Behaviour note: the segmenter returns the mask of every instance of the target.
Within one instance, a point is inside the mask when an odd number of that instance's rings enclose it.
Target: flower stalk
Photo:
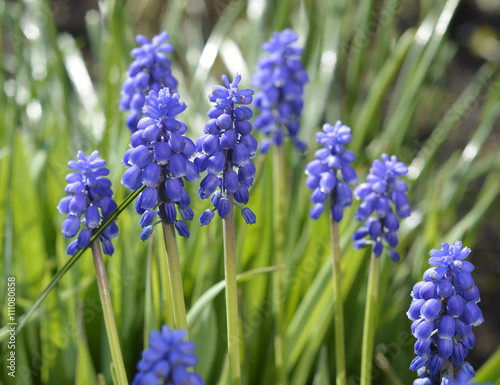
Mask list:
[[[249,189],[252,185],[255,177],[255,167],[251,159],[255,156],[258,143],[251,133],[253,127],[249,121],[254,112],[246,105],[251,104],[254,91],[250,89],[237,89],[242,77],[238,73],[231,83],[225,74],[221,78],[225,86],[215,85],[208,99],[215,104],[208,112],[209,119],[204,130],[205,134],[199,137],[195,143],[196,149],[200,155],[194,161],[201,172],[208,171],[200,184],[199,195],[202,200],[211,197],[212,209],[207,209],[200,217],[200,226],[208,225],[214,217],[216,212],[223,222],[224,266],[225,271],[226,297],[227,338],[230,374],[230,384],[235,385],[241,384],[240,352],[239,311],[237,290],[234,209],[235,204],[241,210],[241,214],[247,224],[255,224],[256,215],[247,207],[240,206],[249,202]]]
[[[96,275],[106,329],[112,357],[116,373],[117,380],[119,385],[128,385],[128,382],[121,351],[116,325],[113,310],[107,277],[100,245],[98,240],[92,242],[91,247],[96,271]]]
[[[331,231],[332,253],[333,282],[334,310],[335,308],[334,317],[335,347],[336,367],[336,385],[345,385],[346,383],[345,342],[344,329],[344,323],[343,300],[341,286],[341,276],[342,278],[340,259],[341,255],[340,248],[339,225],[335,219],[331,218]]]
[[[183,288],[180,264],[177,244],[175,230],[175,225],[162,221],[163,234],[164,238],[170,286],[173,308],[174,320],[176,329],[181,329],[188,330],[185,305]]]
[[[285,209],[284,205],[285,201],[285,193],[284,189],[285,183],[285,154],[283,146],[275,146],[273,172],[274,185],[273,218],[273,231],[275,243],[274,248],[274,265],[285,265],[284,255],[285,235]],[[275,323],[275,335],[274,339],[275,357],[275,363],[278,376],[278,384],[283,385],[287,385],[286,369],[285,365],[284,342],[284,279],[283,271],[278,271],[272,278],[272,283],[274,296],[277,300],[274,304],[273,308]]]
[[[223,220],[224,254],[225,281],[226,283],[226,305],[227,327],[228,351],[229,356],[231,385],[241,385],[240,355],[239,318],[238,309],[236,269],[235,234],[233,200],[232,194],[227,194],[227,198],[230,202],[230,211]]]
[[[372,377],[374,338],[376,327],[376,312],[378,300],[378,293],[380,274],[380,259],[372,250],[369,271],[369,275],[367,293],[365,308],[365,312],[362,343],[361,370],[361,385],[367,385],[371,384]]]

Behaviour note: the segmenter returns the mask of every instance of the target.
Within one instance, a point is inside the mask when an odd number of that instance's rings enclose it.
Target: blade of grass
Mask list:
[[[491,381],[500,381],[500,349],[498,349],[481,367],[477,372],[474,380],[480,383]]]
[[[444,36],[448,28],[460,1],[458,0],[450,0],[445,3],[444,7],[432,29],[432,34],[419,60],[415,62],[413,69],[404,88],[404,92],[400,95],[400,99],[392,99],[397,101],[397,107],[393,110],[393,114],[389,114],[384,124],[385,128],[383,133],[381,145],[385,148],[390,144],[392,148],[398,148],[402,142],[408,126],[403,124],[404,119],[413,114],[412,103],[418,96],[422,89],[422,85],[432,63],[440,47],[443,43]]]
[[[203,294],[193,305],[188,312],[187,317],[189,326],[196,321],[199,316],[200,317],[204,308],[208,307],[213,299],[224,290],[225,286],[225,281],[223,280],[214,285],[203,293]],[[274,272],[280,270],[284,268],[283,266],[269,266],[271,267],[260,268],[251,270],[241,273],[237,275],[237,279],[238,283],[242,283],[246,282],[251,279],[256,275]]]
[[[366,136],[369,129],[373,123],[375,115],[379,109],[384,99],[386,93],[390,85],[397,74],[399,69],[405,58],[414,38],[414,32],[410,30],[403,34],[388,58],[375,78],[368,92],[368,96],[359,108],[359,113],[357,118],[352,124],[354,134],[351,149],[355,154],[359,154],[361,150],[361,146],[366,142]]]
[[[361,81],[361,73],[363,69],[363,58],[367,48],[373,38],[373,33],[370,28],[369,24],[370,16],[370,12],[372,8],[372,0],[360,0],[356,9],[356,13],[354,26],[355,26],[349,53],[349,65],[347,70],[346,81],[347,96],[346,105],[347,112],[351,110],[357,97]]]
[[[480,98],[482,90],[485,88],[489,80],[493,75],[496,69],[489,63],[485,63],[476,74],[473,81],[469,84],[438,124],[413,160],[409,174],[410,179],[417,179],[428,165],[432,165],[432,161],[438,150],[453,130],[457,128],[459,122],[466,114],[471,106]]]

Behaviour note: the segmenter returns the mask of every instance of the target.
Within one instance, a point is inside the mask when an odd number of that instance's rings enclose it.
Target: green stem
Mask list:
[[[146,280],[145,278],[146,285],[145,294],[144,317],[144,344],[143,349],[147,349],[149,344],[149,332],[154,329],[154,324],[152,315],[154,311],[153,309],[152,290],[153,283],[152,282],[152,268],[154,248],[155,238],[155,232],[151,236],[151,240],[148,246],[147,266],[146,271]]]
[[[173,224],[162,222],[163,231],[166,253],[172,300],[175,326],[178,329],[188,330],[185,305],[181,272],[177,244],[176,239],[175,228]]]
[[[286,200],[285,195],[285,154],[283,144],[280,146],[275,146],[273,174],[274,185],[273,211],[273,231],[275,244],[274,251],[274,264],[281,265],[285,264],[284,257],[285,235],[285,211],[284,204]],[[274,305],[273,309],[275,322],[275,334],[274,338],[275,358],[275,363],[277,374],[277,385],[287,385],[287,380],[285,362],[284,335],[284,307],[285,303],[284,290],[284,278],[283,271],[279,271],[274,274],[272,278]]]
[[[236,271],[235,231],[234,220],[233,199],[232,194],[227,194],[227,197],[230,201],[230,211],[223,221],[224,251],[224,267],[225,269],[226,297],[227,332],[229,361],[230,369],[231,385],[241,385],[240,360],[240,349],[239,322]]]
[[[371,383],[373,360],[374,342],[374,338],[376,326],[376,312],[378,296],[378,290],[380,274],[380,258],[378,257],[372,251],[370,263],[369,276],[364,321],[362,347],[361,372],[361,385],[368,385]]]
[[[95,240],[91,245],[96,273],[96,275],[104,318],[106,330],[110,347],[111,354],[115,369],[118,382],[119,385],[128,385],[127,377],[123,361],[116,325],[114,315],[106,272],[100,246],[99,240]]]
[[[346,385],[345,343],[344,326],[343,301],[341,286],[341,281],[342,277],[340,260],[341,254],[340,249],[339,228],[338,223],[331,217],[331,234],[333,262],[333,277],[334,299],[334,321],[335,343],[336,371],[336,385]]]
[[[452,364],[449,359],[445,359],[443,362],[442,367],[440,372],[441,378],[447,375],[453,378],[454,376],[454,368]]]

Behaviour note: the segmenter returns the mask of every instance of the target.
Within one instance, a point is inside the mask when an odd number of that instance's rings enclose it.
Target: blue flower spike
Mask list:
[[[355,198],[363,200],[355,215],[356,220],[365,221],[364,225],[353,234],[354,248],[359,249],[372,244],[374,252],[379,258],[385,246],[388,250],[388,254],[396,263],[401,258],[395,248],[398,243],[397,231],[399,227],[399,218],[405,218],[410,216],[411,210],[406,193],[408,188],[405,182],[397,179],[406,176],[408,169],[404,163],[399,161],[395,155],[390,157],[386,154],[381,155],[382,160],[377,159],[373,162],[366,182],[357,186],[354,191]]]
[[[109,175],[109,169],[105,167],[106,161],[99,157],[99,151],[94,151],[88,157],[80,150],[77,155],[78,160],[72,160],[68,162],[68,167],[75,171],[66,175],[67,186],[65,190],[68,195],[59,201],[57,208],[60,213],[67,215],[62,226],[63,235],[67,238],[72,238],[78,235],[77,239],[73,240],[67,247],[68,255],[75,255],[79,250],[89,246],[93,230],[99,226],[117,207],[113,197],[113,192],[111,188],[111,181],[104,176]],[[106,228],[99,238],[104,253],[111,256],[115,250],[110,240],[118,236],[118,228],[115,220]],[[80,227],[83,222],[83,229]]]
[[[169,38],[169,34],[164,31],[160,34],[153,37],[151,41],[141,34],[136,37],[136,42],[141,46],[135,48],[131,51],[131,55],[135,60],[130,64],[128,72],[129,78],[122,84],[122,96],[120,102],[120,109],[124,111],[130,111],[126,121],[128,127],[133,134],[137,129],[137,125],[142,116],[142,108],[144,104],[146,96],[149,91],[153,90],[158,93],[161,89],[165,87],[169,88],[171,92],[175,92],[178,84],[177,80],[172,76],[171,69],[171,60],[165,55],[173,53],[173,47],[166,42]]]
[[[479,292],[470,273],[474,270],[473,264],[464,260],[470,253],[470,249],[462,246],[462,242],[458,241],[452,244],[443,243],[440,250],[431,249],[429,263],[432,267],[424,273],[424,280],[417,283],[413,288],[411,295],[413,299],[407,314],[408,318],[413,322],[411,326],[412,334],[417,340],[414,351],[417,356],[412,362],[410,368],[418,373],[419,379],[414,381],[414,385],[435,384],[441,384],[466,385],[475,375],[474,369],[465,359],[468,351],[474,347],[475,339],[472,327],[479,326],[483,321],[483,315],[477,304],[480,300]],[[455,378],[450,368],[459,369]]]
[[[201,182],[199,190],[199,196],[202,200],[211,197],[213,208],[206,210],[201,216],[199,220],[201,226],[209,224],[217,212],[221,218],[225,218],[230,211],[231,204],[227,194],[233,194],[234,200],[233,204],[241,209],[241,214],[248,225],[256,222],[256,216],[250,209],[242,206],[248,203],[249,197],[249,189],[252,185],[256,169],[252,161],[257,151],[258,143],[251,133],[253,127],[249,121],[253,114],[251,109],[247,105],[251,104],[254,91],[250,89],[239,90],[238,86],[241,80],[241,75],[237,74],[231,84],[226,74],[221,77],[225,86],[215,85],[208,99],[215,104],[208,112],[209,121],[205,124],[204,133],[195,141],[196,151],[200,154],[194,161],[200,172],[208,171],[206,175]]]
[[[252,79],[252,83],[259,91],[255,96],[255,106],[260,112],[255,121],[255,128],[268,137],[261,142],[260,149],[262,153],[268,152],[272,144],[279,146],[283,143],[284,136],[288,135],[299,150],[304,152],[306,145],[296,137],[299,130],[299,120],[304,105],[303,96],[304,85],[309,81],[307,73],[303,66],[301,58],[304,49],[291,45],[298,40],[298,36],[290,29],[286,29],[280,32],[274,32],[272,38],[261,47],[270,54],[260,59],[257,65],[257,70]]]
[[[322,130],[316,134],[318,144],[323,147],[315,152],[315,160],[311,161],[306,167],[305,172],[307,176],[306,182],[306,186],[313,191],[311,200],[314,205],[309,213],[312,219],[319,219],[325,208],[325,203],[330,203],[331,215],[335,221],[340,222],[343,216],[344,207],[349,207],[352,203],[352,192],[349,185],[357,183],[358,179],[357,173],[350,164],[356,159],[355,154],[345,148],[345,145],[349,143],[352,139],[350,128],[338,121],[333,126],[329,124],[324,124]]]
[[[155,330],[150,333],[149,347],[143,351],[141,360],[138,362],[137,367],[138,372],[130,385],[155,385],[160,384],[183,385],[203,385],[204,383],[200,375],[192,371],[193,367],[197,364],[198,359],[196,355],[191,352],[196,348],[194,342],[186,341],[187,332],[184,330],[171,330],[167,325],[163,325],[161,332]]]
[[[190,207],[190,198],[184,186],[185,181],[192,182],[199,178],[198,167],[189,159],[195,155],[195,146],[191,139],[185,136],[187,127],[185,123],[175,118],[186,109],[185,103],[179,101],[179,93],[170,93],[169,88],[163,88],[158,91],[151,90],[146,98],[143,110],[145,116],[138,122],[136,131],[130,136],[130,147],[123,156],[122,162],[127,168],[122,177],[121,182],[125,187],[133,191],[145,186],[144,190],[138,196],[136,202],[136,213],[142,215],[140,224],[143,229],[140,239],[144,241],[149,238],[153,231],[153,227],[162,221],[154,222],[158,214],[163,221],[174,225],[179,235],[188,238],[190,234],[185,221],[193,219],[194,215]]]

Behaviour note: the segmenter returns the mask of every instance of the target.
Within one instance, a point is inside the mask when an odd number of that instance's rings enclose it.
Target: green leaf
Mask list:
[[[500,349],[498,349],[481,367],[476,373],[476,378],[475,376],[474,381],[480,383],[492,381],[498,381],[494,384],[496,385],[500,383]]]
[[[82,316],[80,315],[78,324],[77,349],[77,356],[75,376],[75,385],[98,385],[97,380],[95,369],[93,364],[91,355],[87,344],[85,331],[83,323]]]
[[[329,373],[329,367],[327,355],[327,346],[322,346],[320,353],[319,362],[317,370],[313,380],[313,385],[330,385],[331,383]]]
[[[213,300],[225,287],[225,281],[220,281],[205,292],[196,302],[191,308],[188,313],[187,317],[189,328],[202,316],[204,308],[208,307]],[[272,266],[268,267],[250,270],[243,273],[237,275],[237,282],[245,282],[251,279],[258,274],[262,274],[269,273],[283,269],[283,266]]]
[[[219,331],[217,325],[215,313],[213,307],[209,305],[203,309],[199,318],[189,327],[190,333],[190,338],[196,345],[196,349],[194,353],[199,357],[199,362],[195,369],[203,378],[209,378],[209,375],[213,369],[214,360],[216,356],[217,345],[221,339],[219,337]]]

